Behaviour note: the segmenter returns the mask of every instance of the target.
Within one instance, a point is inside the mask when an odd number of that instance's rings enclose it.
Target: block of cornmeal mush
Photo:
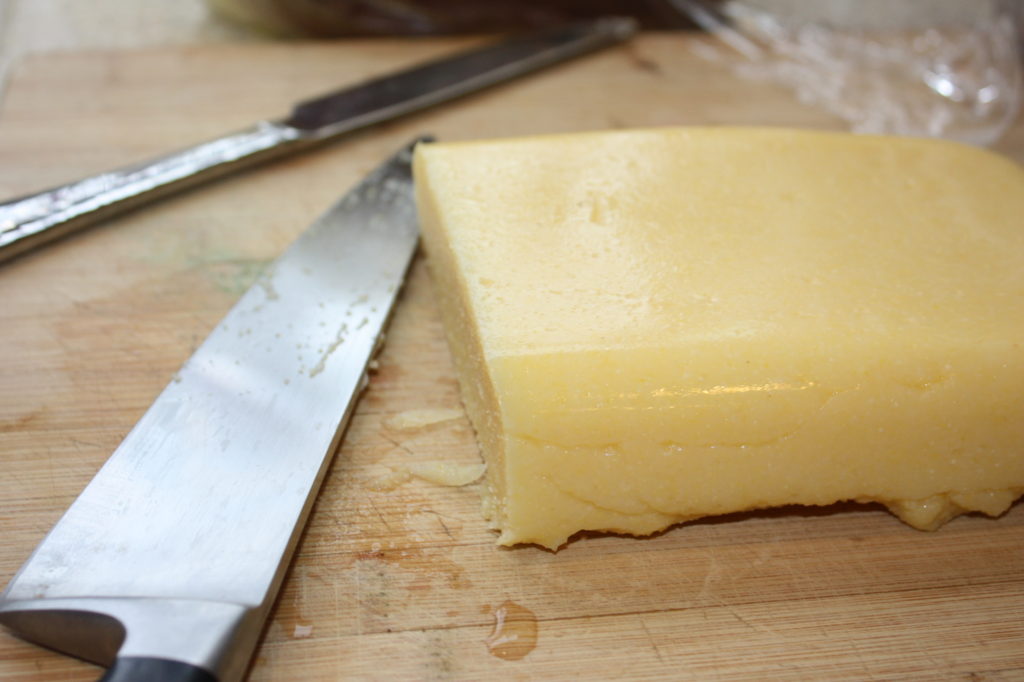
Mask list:
[[[487,464],[484,508],[503,544],[534,543],[555,549],[581,529],[645,535],[687,519],[778,505],[826,505],[842,500],[879,501],[911,526],[931,530],[965,510],[1000,515],[1024,490],[1024,168],[995,154],[949,142],[776,129],[680,128],[580,134],[418,146],[414,168],[422,233],[465,403]]]

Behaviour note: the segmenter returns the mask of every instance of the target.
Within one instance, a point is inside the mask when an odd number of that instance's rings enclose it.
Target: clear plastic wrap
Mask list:
[[[1022,67],[1019,30],[1020,6],[1012,0],[972,0],[957,7],[952,3],[931,3],[911,2],[910,11],[898,12],[900,3],[858,3],[859,16],[853,21],[797,13],[765,10],[750,2],[733,1],[722,6],[722,15],[707,4],[691,0],[669,0],[679,9],[688,13],[720,39],[716,47],[703,49],[703,55],[729,64],[740,77],[775,81],[793,89],[801,101],[824,108],[844,119],[855,132],[943,137],[978,145],[993,144],[1017,117],[1022,97]]]

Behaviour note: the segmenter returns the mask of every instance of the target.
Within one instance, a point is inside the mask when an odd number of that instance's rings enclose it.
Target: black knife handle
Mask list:
[[[218,682],[217,678],[207,670],[184,662],[160,658],[144,657],[119,657],[100,679],[99,682]]]

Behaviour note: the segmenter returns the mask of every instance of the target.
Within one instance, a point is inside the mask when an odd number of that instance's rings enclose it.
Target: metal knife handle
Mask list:
[[[217,678],[205,669],[183,662],[166,659],[146,657],[128,657],[117,659],[114,663],[99,680],[99,682],[217,682]]]
[[[0,263],[31,248],[178,190],[274,157],[292,149],[308,139],[301,131],[281,123],[264,121],[242,131],[146,162],[116,170],[0,204]]]
[[[619,42],[636,32],[636,22],[629,18],[609,17],[595,21],[555,28],[472,49],[299,103],[287,118],[273,122],[262,122],[247,130],[146,163],[103,174],[34,195],[0,204],[0,262],[75,230],[175,191],[254,163],[302,149],[352,131],[432,106]]]

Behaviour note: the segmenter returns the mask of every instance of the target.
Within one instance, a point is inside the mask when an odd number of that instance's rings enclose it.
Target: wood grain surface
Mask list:
[[[533,547],[499,549],[481,519],[477,486],[445,488],[414,480],[389,491],[374,485],[393,468],[414,461],[478,461],[472,430],[465,418],[412,431],[387,427],[387,418],[411,409],[460,408],[457,388],[422,256],[415,263],[377,370],[329,474],[250,671],[251,680],[633,679],[860,680],[874,679],[1024,680],[1024,505],[995,520],[969,515],[933,534],[911,530],[879,507],[854,505],[774,510],[692,522],[647,539],[585,534],[555,554]],[[364,173],[416,133],[429,132],[450,139],[632,126],[749,123],[838,129],[839,123],[771,85],[742,82],[696,57],[682,36],[648,35],[635,42],[405,121],[389,124],[305,156],[279,162],[161,202],[0,267],[0,583],[8,580],[188,356],[265,264]],[[427,41],[173,49],[138,53],[70,54],[32,58],[15,73],[0,113],[0,195],[27,192],[218,135],[285,110],[287,102],[473,42]],[[41,649],[0,630],[0,678],[7,680],[90,680],[100,674],[97,667]],[[999,149],[1024,162],[1024,128],[1018,122]]]

